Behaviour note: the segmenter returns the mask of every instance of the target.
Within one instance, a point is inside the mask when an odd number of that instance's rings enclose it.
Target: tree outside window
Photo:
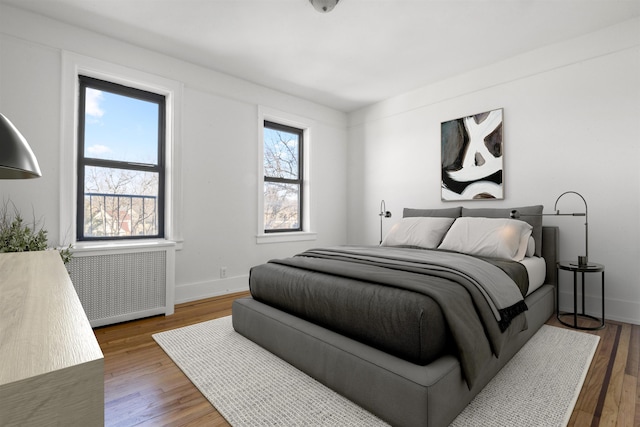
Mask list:
[[[78,143],[78,187],[77,234],[78,240],[99,240],[110,239],[164,237],[164,148],[165,96],[136,89],[97,79],[80,76],[80,87]]]
[[[264,125],[264,224],[265,232],[279,232],[302,231],[303,152],[303,130],[265,120]]]

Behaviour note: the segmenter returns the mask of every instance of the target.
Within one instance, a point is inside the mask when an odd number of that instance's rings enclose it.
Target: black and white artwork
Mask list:
[[[489,199],[504,199],[503,168],[503,109],[494,110],[441,123],[441,157],[442,173],[441,187],[442,201]]]

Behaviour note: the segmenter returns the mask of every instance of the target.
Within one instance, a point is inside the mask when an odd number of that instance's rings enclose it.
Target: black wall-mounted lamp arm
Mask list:
[[[391,212],[386,210],[386,205],[384,200],[382,200],[380,206],[380,211],[378,215],[380,216],[380,244],[382,243],[383,239],[383,235],[382,222],[383,218],[389,218],[392,216]]]
[[[574,191],[567,191],[558,196],[554,205],[554,214],[525,214],[524,216],[585,216],[585,255],[578,256],[578,265],[581,267],[588,267],[588,219],[588,208],[586,200],[582,195]],[[561,213],[557,208],[558,202],[565,194],[574,194],[580,197],[584,203],[585,207],[585,212],[571,213]],[[520,218],[521,214],[516,210],[512,210],[510,213],[510,218],[515,219]]]

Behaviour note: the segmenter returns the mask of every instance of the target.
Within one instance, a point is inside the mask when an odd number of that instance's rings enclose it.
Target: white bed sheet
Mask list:
[[[529,281],[529,286],[527,296],[544,284],[546,276],[546,263],[544,259],[545,258],[533,256],[535,257],[525,257],[520,263],[524,265],[528,273]]]

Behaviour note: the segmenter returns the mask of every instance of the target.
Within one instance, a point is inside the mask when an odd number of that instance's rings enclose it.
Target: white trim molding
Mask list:
[[[315,124],[313,120],[267,107],[258,106],[258,194],[257,231],[256,240],[257,244],[287,242],[309,240],[316,240],[313,224],[313,214],[311,210],[311,196],[312,198],[310,161],[312,154],[312,129]],[[264,136],[264,120],[298,128],[303,130],[303,151],[304,155],[303,162],[303,232],[264,233],[264,226]]]
[[[166,126],[165,217],[165,239],[178,243],[178,250],[182,241],[182,167],[181,134],[183,91],[183,84],[163,77],[69,52],[63,50],[62,55],[60,163],[60,246],[65,247],[76,242],[76,207],[78,134],[77,136],[78,119],[77,115],[79,90],[78,75],[84,75],[160,94],[166,96]]]

